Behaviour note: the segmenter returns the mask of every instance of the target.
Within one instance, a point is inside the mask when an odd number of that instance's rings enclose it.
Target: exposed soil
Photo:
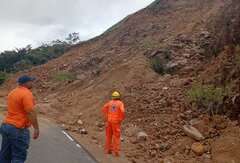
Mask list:
[[[233,63],[235,46],[240,43],[240,0],[156,0],[152,5],[126,18],[102,35],[89,41],[77,45],[65,55],[46,64],[15,75],[3,86],[1,90],[9,90],[15,86],[16,77],[23,73],[31,74],[39,78],[35,92],[38,99],[40,113],[55,120],[79,139],[102,163],[111,162],[112,158],[100,158],[99,153],[104,143],[104,134],[101,117],[101,108],[108,99],[111,91],[116,89],[122,92],[124,101],[126,105],[127,117],[122,127],[124,140],[122,150],[123,156],[132,162],[146,162],[153,163],[158,162],[183,163],[240,163],[239,153],[240,149],[239,125],[234,117],[230,116],[210,117],[201,113],[188,105],[185,96],[187,91],[194,82],[211,83],[222,85],[226,83],[232,83],[236,88],[239,83],[239,72],[235,70],[235,66],[228,63]],[[204,155],[198,156],[191,151],[191,145],[196,141],[186,136],[183,130],[183,125],[189,124],[191,120],[197,121],[196,126],[207,138],[201,141],[205,149]],[[161,76],[151,68],[150,60],[157,56],[164,60],[163,67],[170,71]],[[77,79],[67,81],[58,81],[53,77],[60,72],[73,74]],[[136,142],[136,135],[138,131],[144,131],[149,135],[145,142]],[[88,131],[88,135],[81,135],[79,130],[84,128]],[[79,119],[83,120],[83,126],[76,123]],[[232,96],[237,95],[240,91],[236,89]],[[234,107],[239,110],[239,105]],[[228,65],[228,69],[223,69]]]

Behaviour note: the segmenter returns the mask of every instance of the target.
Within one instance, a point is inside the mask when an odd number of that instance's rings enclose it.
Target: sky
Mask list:
[[[0,52],[6,50],[11,50],[17,48],[24,47],[30,44],[35,47],[53,40],[66,38],[69,33],[78,32],[81,40],[86,40],[101,34],[110,27],[128,15],[137,11],[153,2],[155,0],[0,0]]]

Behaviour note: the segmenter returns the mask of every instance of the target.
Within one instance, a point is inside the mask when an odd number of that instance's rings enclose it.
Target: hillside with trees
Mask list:
[[[59,57],[65,53],[75,44],[79,42],[79,34],[77,33],[72,33],[68,35],[68,36],[64,41],[58,40],[53,41],[49,43],[45,43],[40,46],[36,48],[32,48],[31,44],[23,48],[19,48],[12,50],[8,50],[0,53],[0,84],[2,84],[7,77],[8,72],[9,73],[15,73],[19,71],[21,71],[32,68],[32,67],[47,63],[48,61]]]

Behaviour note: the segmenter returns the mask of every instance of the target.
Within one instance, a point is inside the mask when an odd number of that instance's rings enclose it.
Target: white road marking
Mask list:
[[[73,138],[67,133],[63,130],[62,131],[62,132],[70,141],[75,142]],[[76,143],[76,147],[80,148],[81,150],[82,148],[82,146],[80,144]]]
[[[68,134],[64,131],[61,132],[71,141],[74,142],[74,139]]]
[[[82,148],[80,144],[76,144],[76,145],[78,148]]]

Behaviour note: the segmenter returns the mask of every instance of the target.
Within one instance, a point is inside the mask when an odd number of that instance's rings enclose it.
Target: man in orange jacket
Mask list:
[[[124,120],[125,116],[125,110],[123,102],[119,99],[121,99],[121,96],[119,92],[116,91],[112,93],[112,100],[105,104],[102,110],[104,117],[106,125],[106,137],[105,152],[108,154],[112,154],[110,153],[114,152],[114,155],[118,157],[119,156],[120,146],[121,125],[121,122]]]

